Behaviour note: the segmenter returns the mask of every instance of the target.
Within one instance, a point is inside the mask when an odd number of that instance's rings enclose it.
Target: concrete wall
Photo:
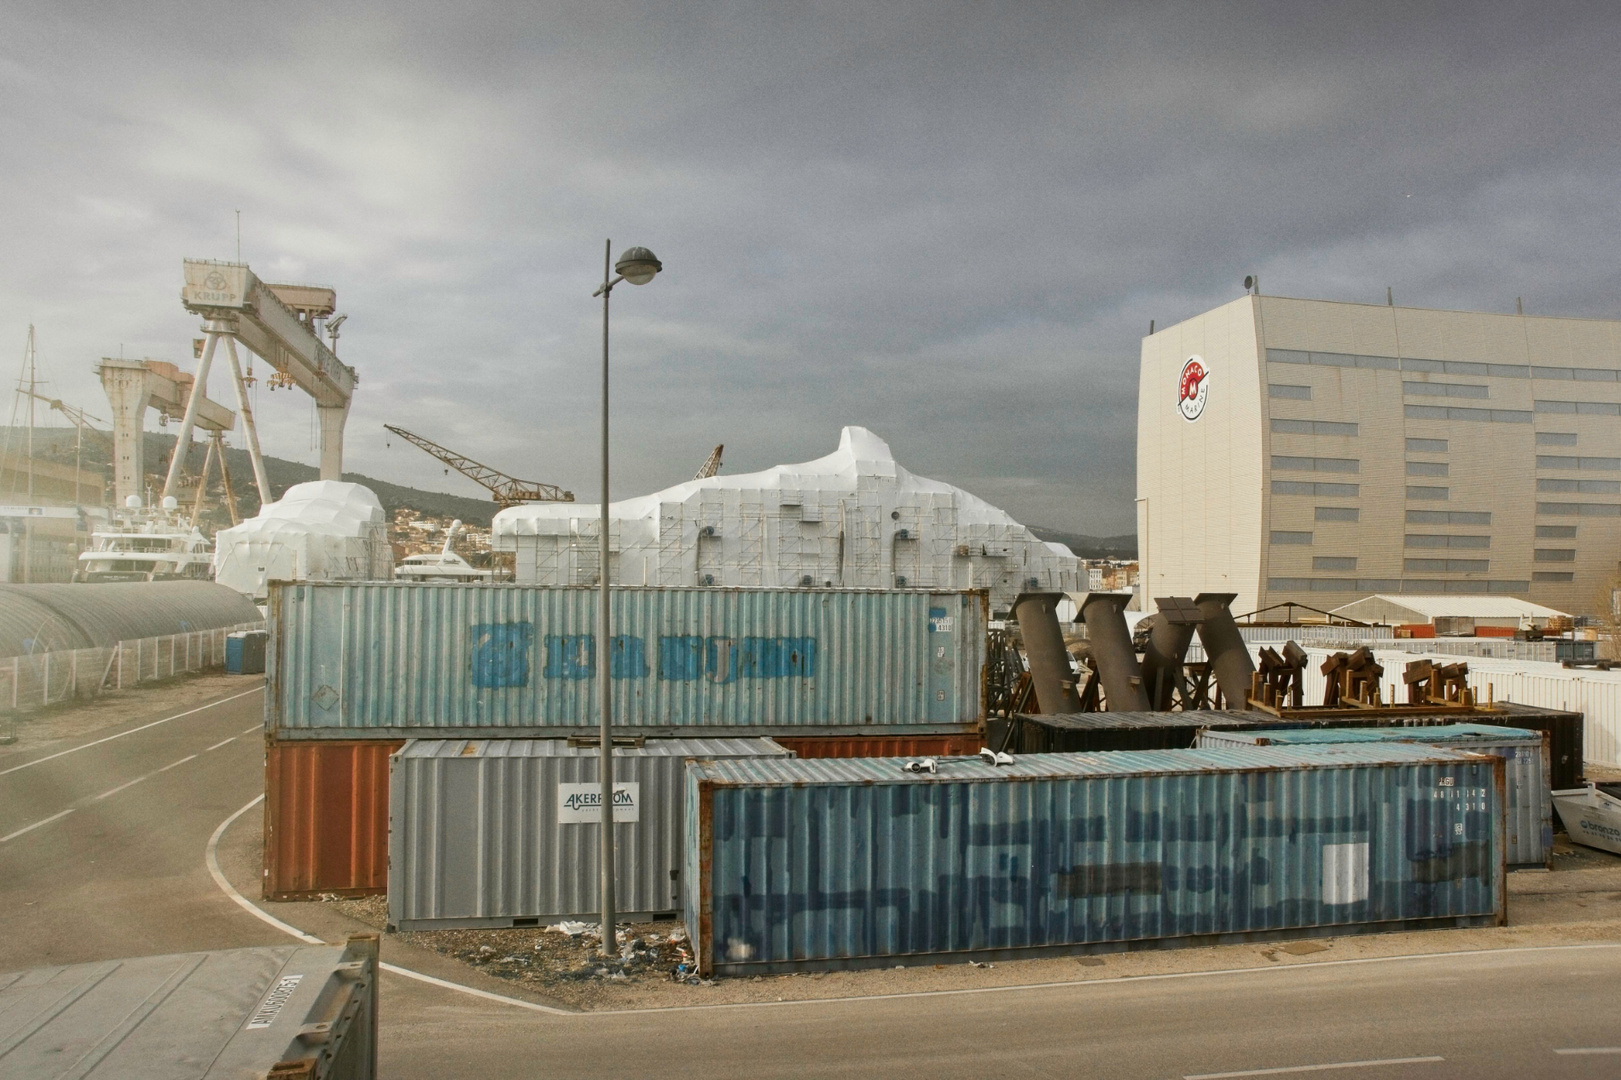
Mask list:
[[[1137,516],[1143,598],[1149,611],[1154,597],[1223,590],[1238,593],[1232,611],[1243,614],[1256,608],[1261,586],[1263,523],[1265,519],[1263,402],[1255,323],[1256,299],[1246,297],[1143,339],[1139,390]],[[1178,407],[1183,366],[1195,355],[1208,373],[1208,396],[1197,420],[1187,420]]]

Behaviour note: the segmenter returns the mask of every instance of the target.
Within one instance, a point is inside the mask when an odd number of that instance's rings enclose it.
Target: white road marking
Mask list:
[[[1227,1078],[1262,1076],[1356,1068],[1376,1067],[1405,1064],[1441,1062],[1445,1059],[1438,1056],[1414,1057],[1370,1060],[1225,1072],[1206,1074],[1185,1075],[1184,1080],[1223,1080]]]
[[[124,790],[142,781],[153,774],[147,774],[129,781],[117,787],[94,797],[91,801],[99,801]]]
[[[256,724],[240,733],[244,735],[261,731],[263,728],[263,724]]]
[[[0,838],[0,843],[6,842],[73,813],[73,807],[52,816],[30,825],[26,826]]]
[[[205,749],[203,752],[208,752],[221,747],[231,742],[235,741],[236,737],[229,737]]]
[[[86,749],[99,745],[178,719],[182,718],[263,690],[263,685],[250,690],[200,706],[196,708],[113,735],[43,757],[23,764],[0,770],[0,777]]]
[[[160,773],[176,767],[197,758],[199,754],[193,754],[160,768],[155,772]]]
[[[1560,1055],[1598,1055],[1621,1054],[1621,1047],[1594,1047],[1590,1048],[1571,1048],[1555,1049],[1554,1053]]]

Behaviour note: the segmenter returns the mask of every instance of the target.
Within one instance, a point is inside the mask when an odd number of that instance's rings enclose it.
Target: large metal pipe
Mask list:
[[[1233,618],[1230,607],[1237,594],[1227,593],[1201,593],[1193,599],[1203,617],[1197,629],[1213,673],[1229,710],[1246,708],[1255,664]]]
[[[1092,593],[1082,602],[1080,614],[1086,626],[1093,661],[1106,698],[1109,711],[1150,711],[1149,697],[1143,686],[1142,673],[1124,616],[1124,608],[1132,598],[1130,594],[1110,593]]]
[[[1143,684],[1155,711],[1170,711],[1177,697],[1185,692],[1184,659],[1194,633],[1203,615],[1191,599],[1183,597],[1154,598],[1158,612],[1145,621],[1149,623],[1148,642],[1142,660]]]
[[[1019,627],[1037,700],[1036,711],[1042,713],[1077,713],[1081,711],[1080,697],[1076,689],[1074,673],[1055,611],[1063,593],[1023,593],[1014,601],[1013,613]]]

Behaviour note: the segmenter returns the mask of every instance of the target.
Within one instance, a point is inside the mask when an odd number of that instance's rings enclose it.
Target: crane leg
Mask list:
[[[199,404],[206,395],[207,379],[215,349],[221,334],[210,331],[195,377],[180,431],[177,437],[163,491],[163,497],[170,497],[177,485],[190,444]]]
[[[260,449],[255,420],[250,405],[236,349],[234,336],[226,336],[226,342],[239,410],[243,420],[245,434],[256,485],[259,491],[261,506],[268,504],[272,498]],[[234,500],[232,506],[233,523],[236,516]],[[221,460],[223,466],[223,452]]]
[[[349,407],[348,402],[339,406],[319,406],[317,410],[320,424],[320,479],[325,480],[341,480],[343,471],[343,434]]]

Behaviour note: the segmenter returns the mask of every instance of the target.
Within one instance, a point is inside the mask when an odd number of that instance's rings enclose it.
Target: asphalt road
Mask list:
[[[1104,981],[1062,987],[897,998],[560,1017],[529,1012],[392,976],[382,981],[382,1074],[388,1078],[625,1077],[1150,1077],[1300,1075],[1323,1071],[1374,1078],[1621,1077],[1621,948],[1513,951],[1377,962],[1298,965],[1246,973]],[[146,954],[286,943],[287,937],[243,911],[218,890],[204,866],[204,849],[216,826],[261,790],[260,696],[250,693],[171,720],[152,712],[87,738],[0,761],[0,970]]]

